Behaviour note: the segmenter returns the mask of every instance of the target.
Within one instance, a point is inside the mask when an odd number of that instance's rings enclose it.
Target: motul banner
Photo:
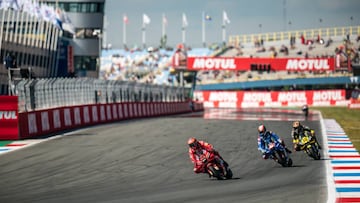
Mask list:
[[[220,107],[235,108],[258,107],[280,107],[297,106],[301,106],[305,104],[315,106],[345,106],[350,102],[345,99],[345,90],[309,90],[307,91],[195,91],[194,95],[197,100],[204,103],[204,107],[213,107],[217,108]]]
[[[223,70],[246,71],[250,70],[271,71],[335,71],[335,58],[311,58],[307,59],[303,58],[243,58],[221,57],[187,57],[187,70]]]
[[[0,96],[0,140],[15,140],[19,138],[18,123],[18,97],[16,96]]]

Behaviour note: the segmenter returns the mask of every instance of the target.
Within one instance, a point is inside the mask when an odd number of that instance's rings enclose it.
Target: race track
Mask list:
[[[284,168],[270,160],[262,160],[257,148],[257,126],[262,123],[284,138],[286,144],[291,145],[290,131],[292,119],[303,118],[297,114],[282,112],[285,121],[277,119],[271,119],[275,116],[264,117],[264,112],[228,112],[221,114],[227,118],[221,120],[221,115],[217,115],[216,119],[203,119],[202,115],[192,114],[158,118],[133,120],[94,127],[77,131],[68,135],[0,156],[0,202],[42,202],[46,203],[55,202],[123,202],[241,202],[327,202],[327,191],[325,165],[325,160],[313,161],[302,152],[291,153],[294,164],[292,168]],[[195,136],[200,139],[204,139],[214,145],[223,157],[229,163],[234,175],[234,179],[222,181],[211,179],[205,174],[195,174],[192,170],[192,165],[187,153],[188,148],[185,141],[191,136]],[[314,128],[317,132],[321,132],[319,121],[316,116],[304,123]],[[249,114],[252,118],[262,116],[261,120],[253,119],[247,120],[242,116],[228,116],[233,114],[240,115]]]

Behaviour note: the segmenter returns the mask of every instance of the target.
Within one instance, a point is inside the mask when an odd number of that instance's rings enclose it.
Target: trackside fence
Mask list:
[[[140,83],[125,81],[114,81],[85,78],[52,78],[50,79],[24,79],[15,83],[15,90],[19,103],[19,112],[24,112],[61,107],[81,105],[118,103],[125,102],[179,102],[188,101],[191,89],[186,87],[166,86]]]

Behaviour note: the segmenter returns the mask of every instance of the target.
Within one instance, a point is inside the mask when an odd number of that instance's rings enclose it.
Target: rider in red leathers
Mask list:
[[[206,153],[207,152],[214,153],[216,156],[219,162],[220,163],[226,167],[227,167],[227,163],[223,160],[219,153],[215,150],[214,149],[212,145],[204,141],[198,141],[195,137],[194,139],[193,137],[188,139],[189,151],[189,155],[191,160],[194,165],[194,169],[193,169],[195,173],[206,173],[206,170],[205,172],[202,160],[200,160],[201,155]]]

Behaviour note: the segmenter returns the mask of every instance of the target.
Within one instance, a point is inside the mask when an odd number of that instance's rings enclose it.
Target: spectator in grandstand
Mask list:
[[[324,44],[324,42],[323,38],[321,38],[320,34],[319,34],[316,40],[316,42],[320,44]]]
[[[328,47],[332,44],[333,40],[332,41],[331,36],[327,41],[325,45],[325,47]]]
[[[257,37],[254,42],[254,44],[255,48],[256,48],[260,47],[260,43]]]
[[[303,34],[302,33],[300,37],[301,41],[301,44],[305,44],[305,38]]]
[[[290,40],[290,48],[293,49],[295,48],[296,39],[294,35],[291,35]]]
[[[276,58],[277,56],[277,52],[275,47],[273,46],[272,45],[269,49],[269,50],[271,53],[271,58]]]
[[[304,58],[307,58],[305,59],[309,58],[309,53],[307,52],[305,52]]]
[[[177,44],[177,49],[174,55],[173,60],[173,64],[175,67],[182,66],[186,66],[187,60],[187,54],[186,49],[185,49],[183,44],[179,44],[178,46]]]
[[[346,38],[347,42],[350,42],[350,33],[348,32],[346,32]]]
[[[289,51],[287,46],[283,45],[281,45],[281,47],[279,51],[279,52],[283,53],[286,57],[289,53]]]
[[[256,51],[256,52],[260,53],[258,52],[264,52],[267,50],[262,46],[261,46],[257,48]]]

